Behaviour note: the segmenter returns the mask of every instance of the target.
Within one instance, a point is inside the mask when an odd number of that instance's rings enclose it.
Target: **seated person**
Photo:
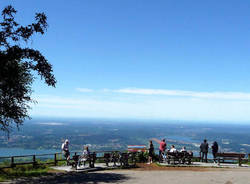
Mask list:
[[[177,151],[174,145],[172,145],[170,151],[172,153],[178,152]]]
[[[185,146],[184,145],[180,151],[181,152],[186,152],[187,151]]]
[[[85,165],[87,160],[89,159],[90,153],[88,146],[84,146],[84,148],[83,153],[78,162],[78,166],[80,166],[80,163],[83,162],[84,163],[84,167]]]

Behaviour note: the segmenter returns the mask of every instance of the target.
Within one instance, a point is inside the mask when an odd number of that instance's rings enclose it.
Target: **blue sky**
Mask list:
[[[35,12],[45,12],[48,17],[49,28],[45,36],[34,36],[31,47],[39,49],[53,65],[55,75],[58,81],[57,88],[48,87],[38,80],[34,84],[34,97],[38,102],[31,112],[31,116],[92,117],[137,118],[218,121],[250,121],[250,0],[218,0],[203,1],[197,0],[182,1],[164,0],[153,1],[145,0],[79,0],[69,1],[55,0],[51,1],[45,0],[6,0],[1,2],[1,8],[10,3],[18,10],[17,19],[24,24],[32,22]]]

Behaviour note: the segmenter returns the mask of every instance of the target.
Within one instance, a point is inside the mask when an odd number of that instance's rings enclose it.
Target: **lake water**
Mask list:
[[[18,156],[25,155],[42,154],[48,154],[52,153],[61,152],[61,150],[52,150],[54,149],[48,150],[44,150],[30,149],[14,148],[0,148],[0,157]]]
[[[199,141],[195,140],[192,139],[192,138],[184,136],[170,135],[172,136],[167,136],[168,139],[170,139],[178,141],[182,141],[192,143],[199,143]]]
[[[32,155],[36,154],[34,155],[45,154],[50,154],[50,153],[52,154],[57,152],[61,152],[61,150],[55,150],[51,149],[45,150],[47,149],[42,150],[32,149],[13,148],[0,148],[0,157],[4,157],[17,156],[28,155]],[[198,157],[199,156],[199,152],[194,152],[194,156]],[[212,154],[208,154],[208,158],[212,158]],[[155,150],[155,153],[158,154],[158,150]],[[50,156],[53,157],[53,155]]]

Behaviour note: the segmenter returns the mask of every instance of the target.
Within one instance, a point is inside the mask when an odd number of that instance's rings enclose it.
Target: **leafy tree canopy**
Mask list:
[[[53,74],[52,66],[42,54],[37,50],[27,47],[27,44],[35,33],[44,34],[48,26],[47,21],[47,16],[43,13],[36,13],[34,23],[24,26],[21,25],[15,21],[15,16],[17,12],[12,6],[8,6],[4,8],[0,17],[0,129],[8,133],[9,133],[15,124],[18,128],[28,116],[28,111],[30,108],[30,104],[36,102],[31,99],[32,88],[32,84],[35,78],[33,71],[37,72],[45,82],[49,86],[55,87],[56,80]]]

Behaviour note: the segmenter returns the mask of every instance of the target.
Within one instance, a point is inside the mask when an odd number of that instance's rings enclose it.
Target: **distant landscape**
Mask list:
[[[165,138],[167,139],[168,149],[173,143],[179,150],[182,146],[186,146],[188,150],[192,150],[197,154],[199,150],[199,146],[205,137],[211,146],[213,141],[217,141],[220,147],[220,151],[229,151],[250,153],[250,125],[241,125],[222,123],[214,123],[175,121],[123,120],[101,119],[77,119],[73,120],[67,119],[39,119],[37,118],[26,122],[21,126],[19,131],[15,130],[11,133],[9,139],[2,131],[0,135],[0,156],[5,156],[21,154],[29,154],[36,150],[40,153],[60,151],[61,145],[65,138],[70,139],[70,149],[76,151],[82,150],[83,145],[89,145],[90,149],[95,151],[102,150],[127,150],[127,145],[140,144],[147,145],[149,140],[153,138],[160,139]],[[157,151],[158,143],[154,142]]]

